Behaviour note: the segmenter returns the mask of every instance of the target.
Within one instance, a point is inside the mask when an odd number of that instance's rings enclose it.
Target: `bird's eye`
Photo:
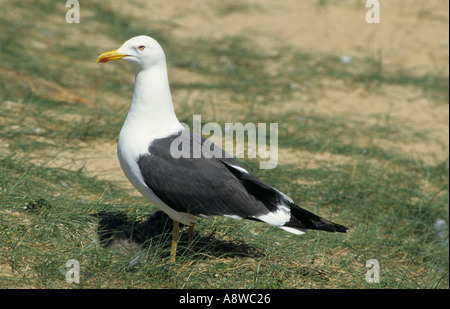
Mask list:
[[[141,51],[143,51],[145,48],[145,46],[143,45],[141,45],[137,48]]]

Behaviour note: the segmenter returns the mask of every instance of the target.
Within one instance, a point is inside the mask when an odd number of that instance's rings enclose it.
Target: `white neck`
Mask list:
[[[135,77],[135,87],[131,106],[121,131],[119,139],[119,147],[133,148],[138,152],[142,153],[148,149],[148,145],[155,139],[167,136],[181,129],[182,127],[175,114],[170,91],[166,65],[164,61],[149,68],[142,70],[137,69]]]

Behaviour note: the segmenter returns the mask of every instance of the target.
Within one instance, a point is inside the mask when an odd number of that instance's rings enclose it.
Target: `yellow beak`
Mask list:
[[[106,62],[114,60],[118,60],[126,56],[127,55],[122,54],[118,54],[117,51],[118,49],[110,51],[101,54],[97,59],[97,63],[102,62]]]

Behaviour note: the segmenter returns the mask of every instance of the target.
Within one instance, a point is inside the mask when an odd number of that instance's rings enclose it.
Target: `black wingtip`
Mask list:
[[[350,230],[345,226],[341,225],[334,223],[333,222],[335,230],[334,232],[337,232],[346,233]]]
[[[294,204],[291,204],[291,219],[288,225],[294,227],[320,230],[330,232],[334,232],[347,233],[349,229],[345,226],[332,222],[321,217],[298,206]]]
[[[332,232],[347,233],[349,229],[345,226],[335,223],[319,217],[321,221],[317,220],[313,220],[314,227],[310,228],[329,232]]]

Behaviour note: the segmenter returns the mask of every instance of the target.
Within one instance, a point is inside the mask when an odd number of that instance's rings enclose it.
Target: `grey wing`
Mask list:
[[[138,161],[145,183],[161,200],[176,211],[189,213],[195,215],[221,215],[236,216],[242,218],[252,217],[266,213],[270,211],[263,203],[250,194],[239,178],[245,170],[239,163],[230,158],[223,158],[227,155],[217,146],[211,151],[209,143],[202,154],[209,152],[206,157],[203,155],[199,158],[194,158],[194,147],[203,146],[206,140],[190,132],[186,135],[181,132],[176,135],[154,141],[149,148],[149,153],[140,157]],[[171,154],[170,148],[174,142],[181,143],[186,147],[189,143],[190,149],[187,156],[176,158]]]

